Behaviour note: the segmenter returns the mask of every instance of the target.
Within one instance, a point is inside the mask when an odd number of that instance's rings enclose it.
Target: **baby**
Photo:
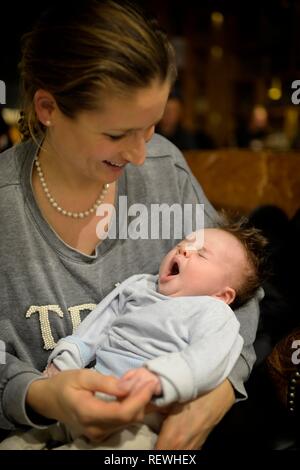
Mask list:
[[[162,261],[158,275],[143,274],[131,276],[112,291],[81,324],[73,335],[60,340],[50,356],[45,375],[52,376],[63,370],[85,367],[96,359],[95,369],[104,374],[111,374],[120,377],[120,385],[128,393],[133,393],[147,382],[153,389],[153,403],[158,406],[164,406],[174,402],[184,402],[189,401],[214,388],[228,377],[242,349],[243,340],[239,333],[239,323],[230,306],[238,307],[251,298],[261,283],[263,272],[263,255],[266,241],[257,230],[246,228],[238,224],[216,228],[204,229],[203,237],[197,232],[173,248]],[[156,423],[149,431],[149,447],[138,438],[139,432],[134,432],[135,447],[122,446],[106,443],[95,446],[72,434],[72,442],[58,448],[69,449],[153,448],[159,427]],[[110,398],[99,393],[100,400]]]
[[[239,324],[229,305],[240,305],[250,298],[260,283],[259,274],[260,260],[264,239],[255,231],[229,227],[221,229],[204,229],[204,237],[197,235],[183,241],[168,253],[161,264],[158,276],[144,274],[132,276],[111,292],[82,323],[74,335],[61,340],[48,359],[54,366],[48,366],[47,372],[50,376],[58,370],[86,367],[92,360],[96,359],[96,369],[102,373],[120,376],[124,385],[133,390],[144,381],[156,380],[156,404],[165,405],[175,401],[187,401],[215,387],[228,376],[242,349],[242,338],[238,335]]]

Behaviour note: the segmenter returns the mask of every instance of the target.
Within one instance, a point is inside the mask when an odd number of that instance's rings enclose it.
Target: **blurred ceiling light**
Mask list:
[[[211,13],[211,21],[214,27],[218,28],[222,27],[224,21],[224,17],[222,13],[218,11],[215,11]]]
[[[215,60],[220,60],[223,56],[223,49],[219,46],[212,46],[210,50],[211,57]]]
[[[15,125],[17,124],[20,117],[20,113],[18,109],[8,108],[3,108],[2,111],[2,116],[5,122],[9,125]]]
[[[280,100],[280,99],[282,96],[282,89],[281,80],[277,78],[273,78],[271,83],[271,87],[268,90],[268,97],[272,100]]]

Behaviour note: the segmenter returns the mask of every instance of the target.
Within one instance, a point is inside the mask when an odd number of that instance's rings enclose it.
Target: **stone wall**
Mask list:
[[[216,208],[229,208],[236,209],[243,213],[247,214],[259,205],[270,204],[280,207],[291,217],[300,206],[300,153],[291,152],[279,153],[265,151],[257,152],[235,149],[204,151],[189,151],[184,153],[187,161],[197,179],[201,184],[208,198]]]

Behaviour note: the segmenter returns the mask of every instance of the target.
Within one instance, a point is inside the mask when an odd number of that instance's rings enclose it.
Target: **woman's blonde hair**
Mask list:
[[[112,95],[128,96],[138,89],[148,87],[155,79],[163,83],[168,79],[171,86],[176,77],[176,68],[174,51],[164,32],[159,28],[156,20],[148,16],[138,7],[124,1],[120,2],[112,0],[79,0],[71,4],[63,2],[53,7],[41,17],[32,32],[25,34],[22,40],[22,58],[20,64],[23,103],[19,125],[24,140],[45,133],[45,128],[36,117],[33,100],[37,89],[43,89],[51,93],[62,113],[72,119],[82,110],[101,110],[105,97]]]

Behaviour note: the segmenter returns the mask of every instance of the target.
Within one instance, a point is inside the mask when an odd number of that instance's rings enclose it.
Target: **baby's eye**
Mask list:
[[[117,141],[120,140],[126,136],[124,135],[113,135],[105,134],[106,137],[113,141]]]

